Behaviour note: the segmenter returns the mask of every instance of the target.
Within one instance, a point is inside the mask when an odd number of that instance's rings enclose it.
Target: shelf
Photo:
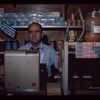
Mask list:
[[[0,51],[0,54],[4,54],[4,51]],[[56,51],[58,55],[59,55],[59,51]]]
[[[82,26],[41,26],[44,28],[69,28],[67,27],[72,28],[82,28]],[[27,28],[29,26],[13,26],[13,28]]]
[[[0,54],[4,54],[4,51],[0,51]]]
[[[83,75],[82,78],[85,79],[92,79],[92,75]],[[77,78],[81,77],[77,75],[73,75],[73,78],[77,79]]]

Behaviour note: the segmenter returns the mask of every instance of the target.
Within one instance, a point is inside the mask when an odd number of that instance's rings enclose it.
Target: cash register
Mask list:
[[[47,76],[47,72],[46,65],[44,64],[40,64],[39,57],[40,57],[39,52],[38,50],[5,50],[4,57],[5,73],[5,91],[11,93],[20,93],[18,94],[25,93],[37,93],[43,91],[44,91],[45,94],[46,92],[46,88]]]

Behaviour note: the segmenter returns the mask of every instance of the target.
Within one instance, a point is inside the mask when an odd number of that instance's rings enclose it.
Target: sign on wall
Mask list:
[[[76,58],[100,58],[100,42],[78,42],[76,46]]]

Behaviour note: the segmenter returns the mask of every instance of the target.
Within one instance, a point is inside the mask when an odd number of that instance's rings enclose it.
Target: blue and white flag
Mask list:
[[[9,24],[8,25],[5,21],[1,26],[1,30],[6,34],[12,38],[14,38],[16,30]]]

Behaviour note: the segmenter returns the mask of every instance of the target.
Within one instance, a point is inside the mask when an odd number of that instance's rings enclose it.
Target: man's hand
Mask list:
[[[58,41],[58,45],[59,55],[59,59],[58,64],[60,68],[62,65],[62,51],[64,44],[64,38],[62,38]]]
[[[58,44],[58,49],[60,52],[63,48],[64,42],[64,38],[60,38],[62,39],[59,39]]]

